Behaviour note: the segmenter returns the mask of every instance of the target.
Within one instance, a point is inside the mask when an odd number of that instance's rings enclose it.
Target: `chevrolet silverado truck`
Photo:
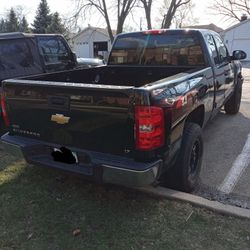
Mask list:
[[[1,97],[1,104],[5,123],[9,131],[0,138],[6,151],[24,156],[28,163],[74,172],[99,182],[131,186],[143,186],[156,183],[164,175],[173,178],[180,190],[191,192],[198,183],[202,160],[203,151],[202,128],[223,106],[227,114],[237,114],[240,106],[243,80],[240,59],[247,57],[243,51],[237,50],[230,56],[218,33],[207,30],[180,29],[176,30],[168,29],[164,30],[152,30],[117,35],[114,42],[107,65],[96,68],[78,69],[2,81],[4,92]]]

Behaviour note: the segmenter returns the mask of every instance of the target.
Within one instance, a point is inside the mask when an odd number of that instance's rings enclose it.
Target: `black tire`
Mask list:
[[[233,94],[232,95],[227,101],[224,106],[225,112],[228,114],[232,115],[237,114],[240,108],[241,99],[242,93],[242,85],[239,81],[236,86]]]
[[[194,123],[187,123],[184,128],[183,136],[182,141],[180,152],[175,166],[176,176],[176,181],[179,189],[185,192],[189,192],[193,191],[199,182],[199,176],[201,168],[202,162],[203,151],[203,147],[202,130],[200,126]]]

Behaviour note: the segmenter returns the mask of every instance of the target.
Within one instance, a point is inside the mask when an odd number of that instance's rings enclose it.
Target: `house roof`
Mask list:
[[[186,26],[182,28],[186,28],[199,29],[207,29],[212,30],[218,33],[223,31],[223,29],[219,27],[212,23],[209,24],[203,25],[202,25]]]
[[[74,39],[86,32],[87,30],[91,30],[99,32],[107,36],[108,38],[109,36],[107,29],[96,27],[89,26],[87,27],[72,37],[72,39]],[[113,34],[116,32],[112,30]]]
[[[236,24],[224,30],[224,33],[230,30],[242,25],[250,21],[250,18],[249,18],[244,21],[239,22]]]

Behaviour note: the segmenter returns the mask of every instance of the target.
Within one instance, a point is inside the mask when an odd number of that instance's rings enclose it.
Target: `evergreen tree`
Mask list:
[[[57,33],[64,34],[66,33],[66,29],[64,25],[65,24],[63,24],[58,12],[55,12],[51,17],[51,22],[49,26],[48,27],[47,32],[50,33]]]
[[[28,25],[27,18],[26,20],[25,16],[23,16],[21,21],[19,25],[19,30],[20,32],[24,32],[29,33],[30,31],[30,29]]]
[[[41,0],[41,1],[37,10],[34,22],[32,25],[33,27],[33,32],[36,33],[47,33],[48,26],[50,25],[51,21],[50,9],[49,8],[46,0]]]
[[[0,33],[6,32],[6,23],[4,19],[2,18],[0,21]]]
[[[14,32],[19,30],[19,26],[17,17],[15,12],[13,8],[11,8],[7,18],[9,18],[6,21],[6,32]]]

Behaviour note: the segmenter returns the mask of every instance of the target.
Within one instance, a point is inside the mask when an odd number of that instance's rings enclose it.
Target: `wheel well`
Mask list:
[[[204,120],[204,105],[202,105],[198,107],[189,114],[186,119],[186,122],[192,122],[197,124],[201,127],[203,126]]]

